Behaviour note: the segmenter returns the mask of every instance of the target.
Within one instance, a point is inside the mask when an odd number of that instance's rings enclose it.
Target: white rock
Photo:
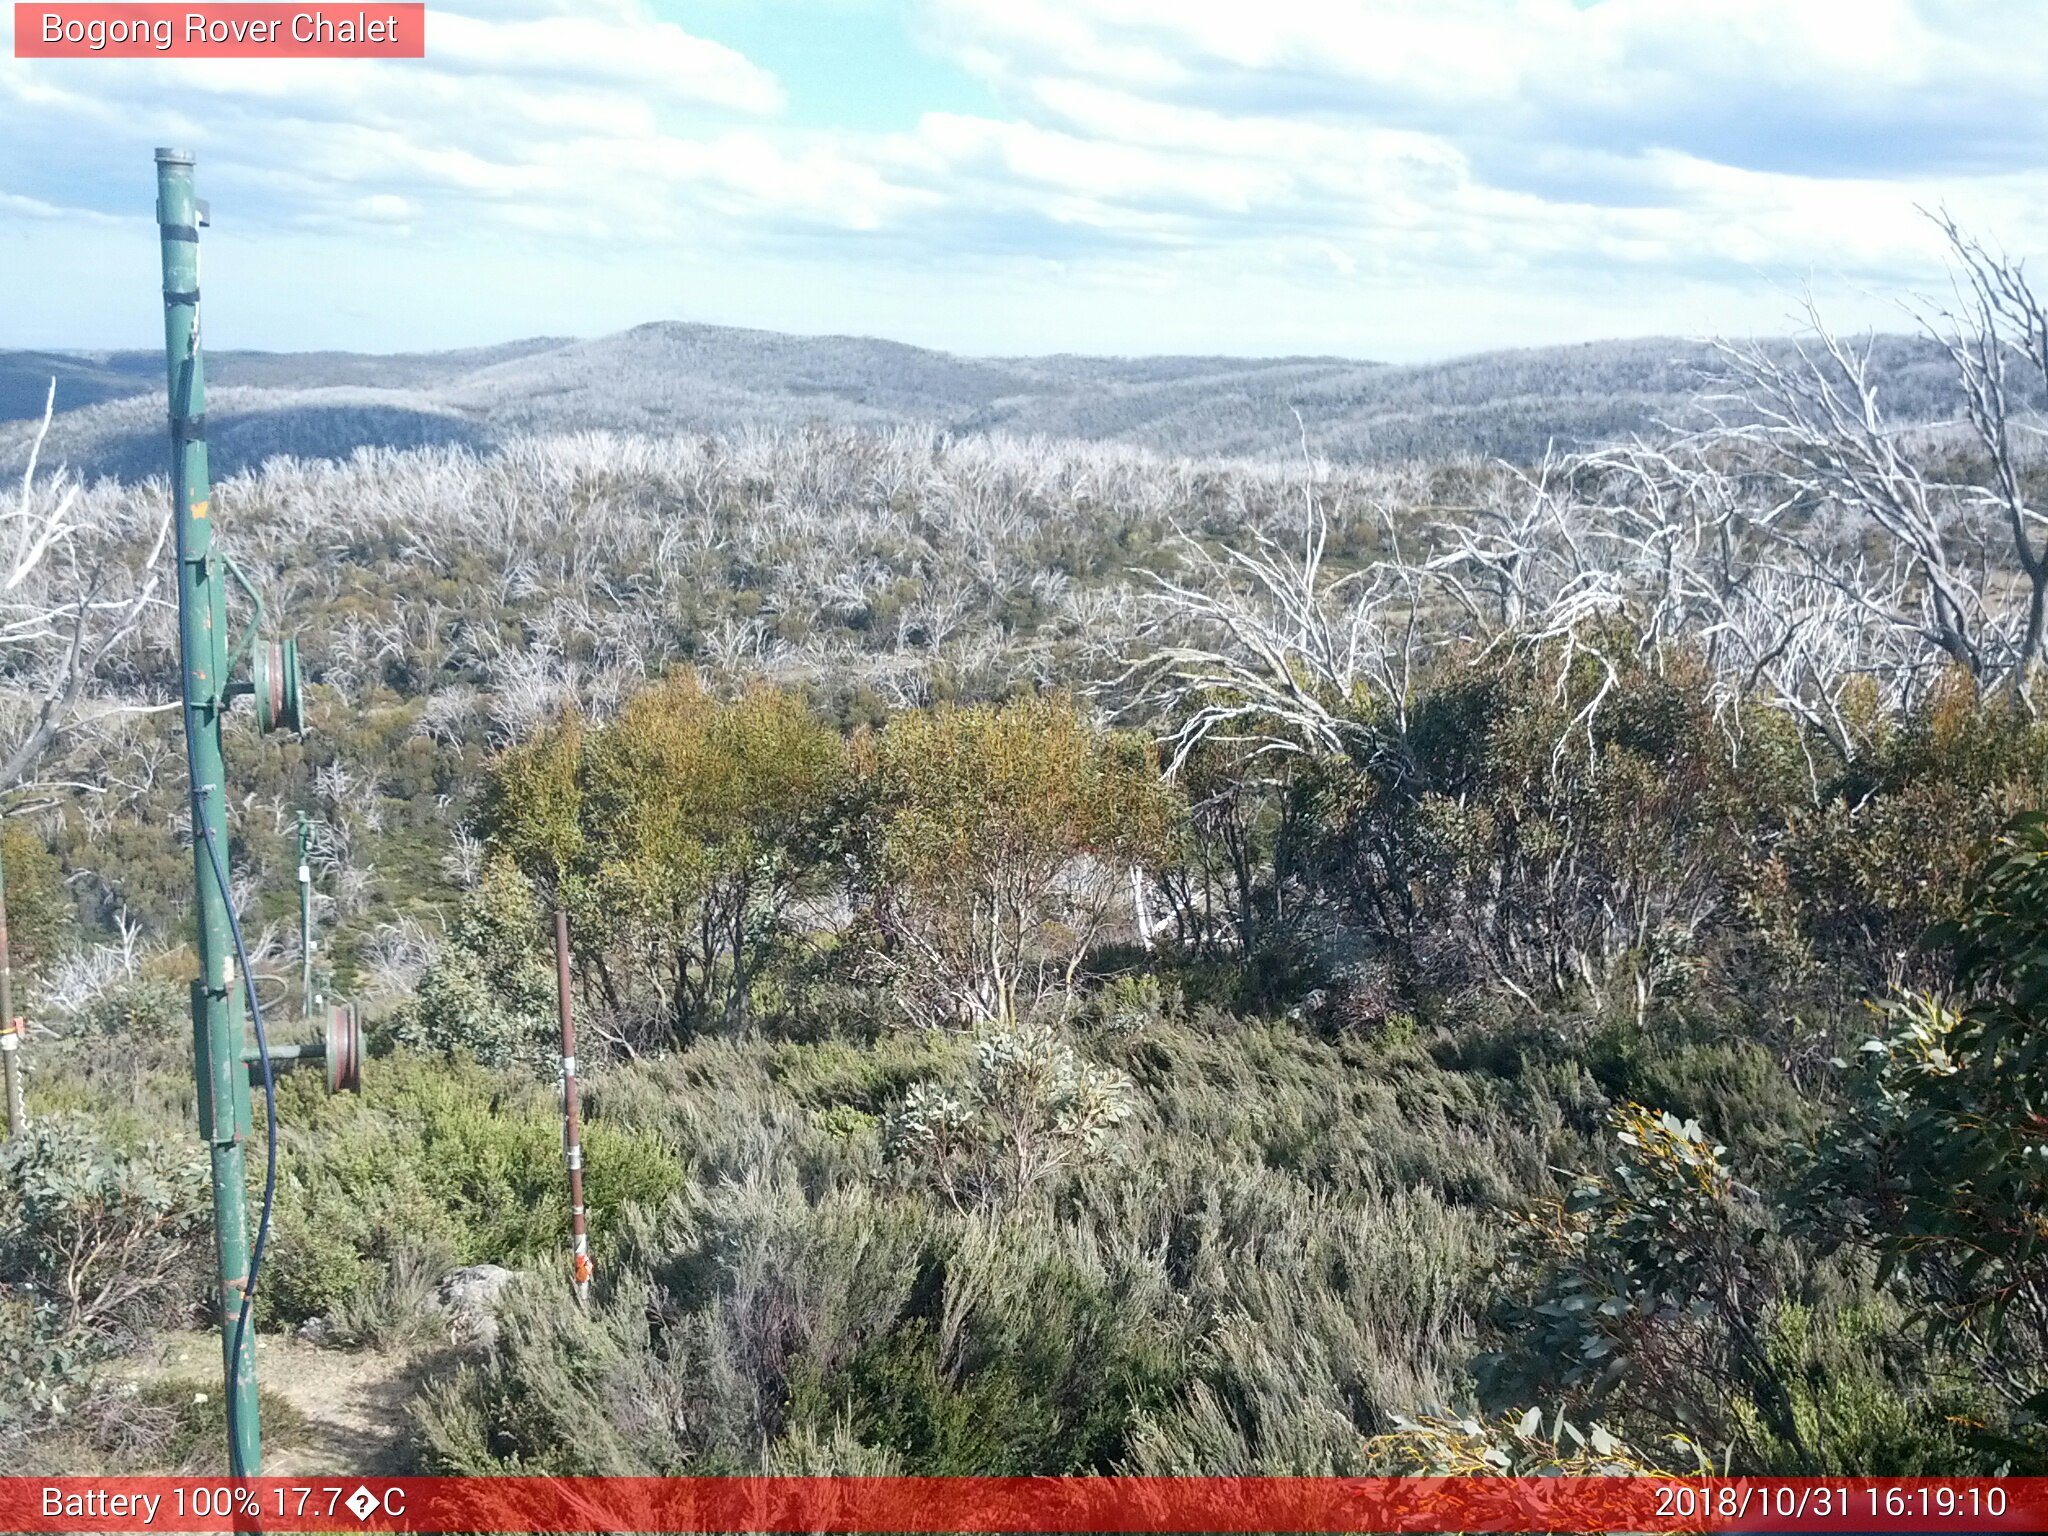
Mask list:
[[[437,1286],[436,1300],[447,1315],[451,1334],[457,1342],[488,1348],[495,1343],[497,1332],[496,1310],[507,1287],[518,1278],[517,1272],[494,1264],[481,1264],[454,1270],[443,1277]]]

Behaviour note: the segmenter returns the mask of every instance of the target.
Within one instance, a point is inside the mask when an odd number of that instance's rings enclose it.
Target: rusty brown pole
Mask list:
[[[6,1100],[6,1129],[9,1140],[24,1135],[27,1125],[22,1067],[20,1059],[20,1048],[25,1036],[24,1021],[17,1019],[0,1019],[0,1062],[4,1062],[4,1089]]]
[[[568,918],[565,909],[557,905],[554,914],[558,1001],[561,1033],[561,1060],[565,1157],[567,1166],[573,1247],[572,1258],[572,1285],[579,1305],[587,1309],[592,1268],[589,1252],[583,1185],[583,1168],[571,985]]]

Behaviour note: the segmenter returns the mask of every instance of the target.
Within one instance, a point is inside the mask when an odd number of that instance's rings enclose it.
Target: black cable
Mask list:
[[[230,1355],[230,1377],[226,1396],[229,1425],[231,1474],[239,1478],[250,1475],[240,1463],[240,1441],[237,1432],[235,1378],[239,1373],[242,1347],[253,1310],[253,1300],[272,1217],[277,1165],[277,1122],[273,1069],[259,1001],[242,934],[229,891],[229,884],[214,834],[202,817],[195,824],[203,828],[205,841],[222,898],[250,1010],[263,1077],[266,1111],[266,1170],[261,1210]],[[199,792],[203,796],[212,790],[208,785]]]
[[[227,1366],[225,1401],[231,1475],[239,1478],[250,1475],[241,1460],[236,1385],[257,1282],[272,1216],[277,1167],[277,1123],[273,1069],[259,1000],[222,855],[203,811],[203,800],[215,787],[199,783],[190,698],[185,709],[185,743],[195,843],[203,837],[227,918],[251,1013],[263,1078],[266,1109],[266,1164],[263,1200]],[[184,572],[188,559],[186,531],[188,490],[183,442],[177,429],[188,418],[199,339],[196,314],[193,333],[170,403],[174,445],[173,484],[176,549],[180,578],[181,628],[180,669],[189,665],[183,653]],[[216,694],[214,709],[226,707],[225,691]],[[189,693],[189,679],[181,679],[181,691]],[[216,688],[224,688],[224,678],[216,680]],[[238,1042],[236,1068],[240,1067]]]
[[[272,1217],[277,1167],[277,1122],[273,1068],[260,1004],[220,850],[201,804],[215,786],[197,784],[197,764],[188,720],[186,749],[188,773],[196,789],[191,807],[195,837],[204,840],[227,918],[251,1014],[263,1077],[266,1111],[266,1163],[263,1199],[228,1362],[225,1402],[228,1430],[231,1476],[242,1477],[250,1475],[241,1462],[236,1384],[255,1291]]]

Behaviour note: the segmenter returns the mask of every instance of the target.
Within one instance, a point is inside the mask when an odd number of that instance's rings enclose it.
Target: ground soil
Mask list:
[[[266,1426],[262,1473],[266,1476],[403,1475],[419,1470],[409,1405],[425,1378],[448,1363],[446,1347],[396,1354],[319,1347],[284,1334],[265,1334],[257,1340],[257,1375],[265,1395],[282,1398],[303,1417],[303,1424]],[[123,1362],[117,1374],[143,1385],[166,1381],[193,1382],[197,1390],[219,1390],[220,1344],[214,1332],[178,1330],[158,1337],[144,1352]]]

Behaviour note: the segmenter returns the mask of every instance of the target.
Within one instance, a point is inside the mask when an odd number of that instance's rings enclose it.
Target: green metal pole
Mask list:
[[[240,1010],[235,1001],[228,896],[214,870],[206,839],[224,855],[227,846],[222,721],[229,702],[225,567],[212,551],[211,487],[204,429],[204,378],[199,321],[199,226],[204,214],[194,194],[192,155],[177,149],[156,150],[165,316],[184,714],[192,772],[191,801],[201,974],[191,990],[200,1135],[210,1148],[226,1393],[231,1425],[231,1471],[242,1477],[259,1473],[260,1449],[253,1329],[236,1359],[233,1342],[249,1271],[245,1143],[250,1133],[249,1090],[243,1065]]]
[[[311,904],[311,880],[309,860],[309,825],[307,816],[302,811],[297,817],[298,839],[298,860],[297,873],[300,901],[300,928],[302,967],[302,1016],[311,1020],[314,1010],[313,981],[313,950]]]

